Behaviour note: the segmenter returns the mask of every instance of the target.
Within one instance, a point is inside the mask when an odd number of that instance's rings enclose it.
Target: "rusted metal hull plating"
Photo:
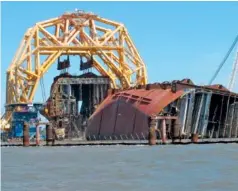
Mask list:
[[[152,84],[134,89],[126,90],[113,93],[106,98],[90,118],[89,121],[86,135],[88,140],[121,139],[149,139],[150,143],[153,144],[152,134],[148,137],[151,128],[157,129],[157,136],[164,144],[169,139],[186,139],[191,138],[193,142],[197,142],[201,138],[237,138],[238,134],[238,95],[229,91],[223,87],[218,85],[208,86],[196,86],[189,80],[183,80],[181,81],[176,81],[172,83]],[[151,127],[150,122],[155,119],[157,120],[157,127]]]
[[[41,113],[49,120],[56,132],[58,139],[69,139],[73,138],[84,139],[85,128],[84,127],[88,117],[92,114],[97,107],[104,99],[106,97],[110,82],[109,78],[107,77],[98,76],[92,73],[88,73],[78,76],[72,76],[68,74],[64,74],[56,77],[53,84],[51,88],[51,93],[46,105],[44,109]],[[81,102],[81,106],[80,108],[79,102]],[[64,133],[61,132],[64,131]]]

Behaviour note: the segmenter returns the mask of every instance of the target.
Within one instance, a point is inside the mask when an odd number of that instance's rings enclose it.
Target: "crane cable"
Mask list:
[[[224,58],[220,64],[218,68],[215,73],[211,79],[209,83],[209,85],[211,85],[219,73],[221,69],[225,63],[228,58],[230,54],[234,48],[238,41],[238,35],[237,35],[231,46],[228,51]]]

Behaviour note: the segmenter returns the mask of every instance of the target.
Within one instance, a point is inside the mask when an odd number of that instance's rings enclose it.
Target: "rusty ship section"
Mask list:
[[[224,87],[220,85],[206,86],[195,86],[190,79],[184,79],[186,80],[161,83],[149,84],[145,86],[141,86],[136,89],[131,89],[110,94],[102,103],[89,119],[86,136],[88,140],[129,140],[139,140],[148,139],[151,128],[155,128],[156,138],[160,139],[164,142],[169,139],[173,140],[180,139],[192,139],[195,143],[198,139],[221,138],[237,138],[238,134],[238,95],[229,91]]]
[[[100,103],[102,102],[107,95],[107,91],[110,85],[110,81],[108,77],[100,76],[88,71],[78,76],[74,76],[68,73],[67,70],[70,66],[69,56],[67,59],[62,62],[58,59],[58,65],[57,69],[61,71],[60,75],[55,77],[53,83],[51,87],[50,96],[46,102],[46,103],[40,113],[45,116],[48,120],[58,140],[75,138],[79,139],[84,140],[85,136],[85,129],[87,125],[87,120],[92,114]],[[92,66],[93,59],[89,59],[86,63],[80,63],[80,70],[84,71],[91,68]]]

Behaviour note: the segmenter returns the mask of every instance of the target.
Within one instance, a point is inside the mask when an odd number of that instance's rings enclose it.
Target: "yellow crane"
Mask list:
[[[81,11],[65,13],[61,16],[37,23],[32,27],[27,30],[15,55],[7,71],[6,101],[6,105],[17,103],[27,103],[32,102],[40,80],[56,60],[62,55],[78,55],[90,58],[93,54],[94,58],[93,67],[103,76],[109,76],[111,83],[111,87],[116,88],[128,88],[134,86],[147,84],[147,74],[145,65],[128,32],[123,24],[102,18],[92,13],[88,13]],[[11,117],[11,111],[6,111],[2,118],[2,121],[9,121]]]

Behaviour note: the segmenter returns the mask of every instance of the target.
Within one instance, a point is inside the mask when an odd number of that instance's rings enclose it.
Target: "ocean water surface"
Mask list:
[[[92,146],[70,147],[31,147],[27,148],[19,147],[5,147],[1,148],[2,181],[1,186],[3,191],[50,191],[54,190],[61,191],[154,191],[152,190],[161,191],[193,191],[197,190],[212,191],[238,191],[238,144],[212,144],[208,145],[180,145],[138,146]]]

